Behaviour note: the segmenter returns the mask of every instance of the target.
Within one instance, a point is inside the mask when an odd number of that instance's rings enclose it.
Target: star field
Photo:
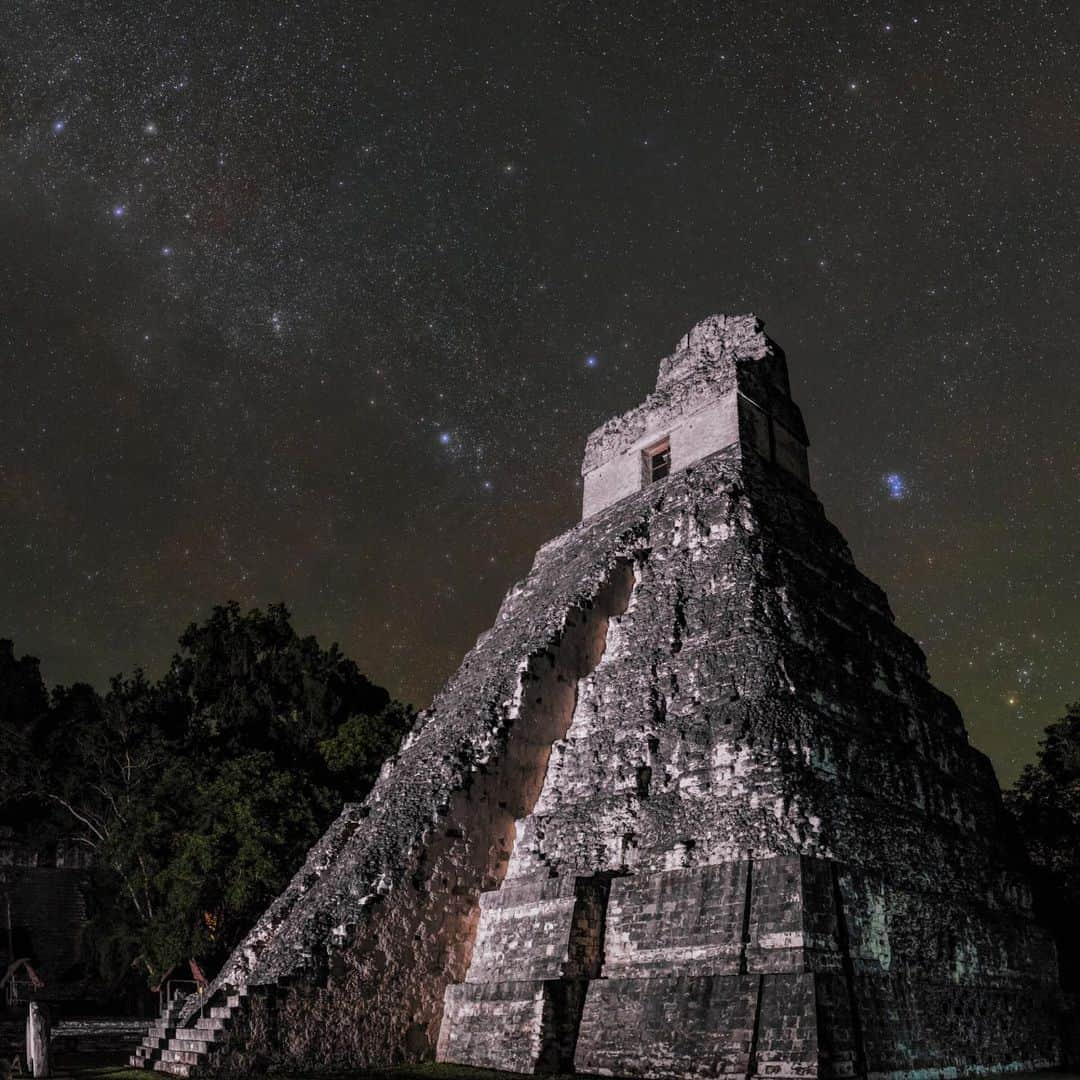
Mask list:
[[[811,436],[813,484],[865,572],[887,589],[899,622],[925,646],[936,683],[959,700],[972,736],[1008,782],[1033,754],[1038,732],[1080,694],[1076,543],[1080,481],[1074,361],[1080,341],[1076,175],[1080,159],[1079,15],[1070,4],[803,5],[776,1],[758,4],[321,4],[17,5],[0,44],[4,110],[0,162],[4,391],[0,398],[0,632],[40,658],[49,682],[95,681],[140,663],[159,671],[184,625],[230,597],[250,606],[285,600],[300,630],[336,641],[394,693],[423,705],[489,621],[539,544],[577,520],[583,439],[599,422],[643,398],[659,361],[692,323],[712,312],[756,311],[785,351]]]

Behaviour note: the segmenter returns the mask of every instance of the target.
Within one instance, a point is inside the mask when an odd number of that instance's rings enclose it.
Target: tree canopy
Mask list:
[[[103,694],[82,683],[46,691],[36,659],[15,657],[13,642],[0,639],[0,736],[7,748],[0,765],[4,814],[32,845],[47,845],[61,838],[79,843],[93,854],[90,941],[102,977],[115,980],[136,961],[153,982],[172,966],[193,957],[212,969],[224,958],[296,869],[306,851],[346,801],[362,798],[412,722],[413,712],[369,681],[339,649],[296,634],[283,604],[245,613],[230,603],[185,630],[168,671],[154,682],[142,671],[114,678]]]
[[[1036,762],[1027,766],[1011,791],[1006,794],[1006,804],[1016,821],[1025,842],[1033,868],[1037,912],[1056,938],[1063,988],[1080,992],[1080,701],[1069,706],[1064,718],[1046,727]]]

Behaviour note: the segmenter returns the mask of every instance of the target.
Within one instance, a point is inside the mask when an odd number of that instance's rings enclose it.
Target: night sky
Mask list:
[[[105,679],[139,664],[160,674],[184,625],[231,597],[247,607],[285,600],[300,631],[340,645],[392,692],[422,706],[493,617],[504,591],[528,570],[535,547],[578,519],[583,439],[599,422],[644,398],[659,362],[691,324],[711,313],[757,312],[788,355],[793,387],[810,429],[813,484],[863,570],[888,591],[899,621],[925,647],[936,683],[959,700],[975,744],[990,753],[1005,783],[1034,752],[1038,732],[1080,694],[1078,305],[1080,132],[1080,11],[1074,3],[610,3],[25,3],[9,9],[0,43],[0,334],[0,633],[41,659],[49,683]]]

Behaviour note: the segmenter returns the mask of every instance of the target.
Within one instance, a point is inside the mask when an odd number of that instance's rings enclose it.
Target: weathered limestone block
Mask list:
[[[755,1019],[761,980],[755,976],[687,976],[677,975],[635,979],[601,979],[591,983],[579,1034],[575,1064],[578,1071],[606,1075],[644,1077],[748,1075],[751,1066]]]
[[[465,1063],[524,1073],[567,1072],[572,1070],[586,985],[584,980],[531,980],[515,979],[502,982],[468,983],[447,987],[444,1018],[438,1046],[438,1057],[440,1061]]]
[[[741,861],[694,868],[674,869],[649,876],[633,875],[613,880],[606,915],[603,974],[605,978],[647,978],[653,975],[739,974],[745,967],[744,960],[749,862]]]
[[[480,898],[480,917],[468,977],[469,982],[498,982],[512,968],[515,977],[524,980],[596,977],[600,968],[599,937],[607,890],[607,881],[561,877],[509,884],[499,891],[482,894]]]
[[[27,1065],[34,1078],[48,1078],[51,1074],[51,1018],[48,1005],[37,1001],[30,1001],[28,1008],[25,1043]]]

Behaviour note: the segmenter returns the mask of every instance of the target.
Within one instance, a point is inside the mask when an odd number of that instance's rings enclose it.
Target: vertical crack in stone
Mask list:
[[[765,977],[762,973],[755,977],[757,982],[753,1015],[753,1021],[747,1057],[746,1076],[753,1077],[757,1075],[757,1064],[758,1046],[760,1039],[760,1030],[764,992],[764,985]]]
[[[752,852],[747,852],[744,899],[739,967],[739,973],[745,975],[748,971],[748,949],[751,939],[751,919],[753,876],[753,867]]]
[[[574,885],[575,901],[571,920],[570,943],[562,983],[553,983],[549,989],[551,1008],[545,1015],[545,1028],[541,1033],[542,1042],[549,1049],[535,1071],[572,1072],[588,981],[599,977],[603,966],[605,921],[607,904],[612,874],[602,874],[586,878],[576,878]]]
[[[855,1076],[866,1077],[867,1071],[864,1038],[861,1022],[856,984],[856,975],[845,911],[838,866],[834,861],[830,866],[837,927],[837,935],[841,958],[841,963],[847,992],[854,1053],[854,1064]]]

